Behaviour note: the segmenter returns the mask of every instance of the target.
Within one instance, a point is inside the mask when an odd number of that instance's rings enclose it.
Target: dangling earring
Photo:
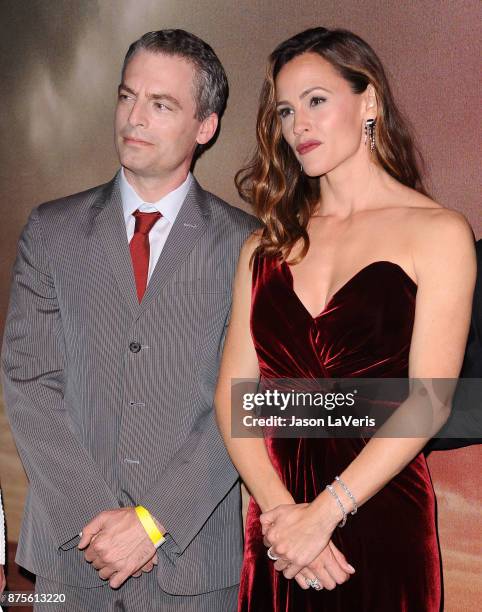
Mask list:
[[[303,173],[303,167],[301,163],[300,164],[300,172]]]
[[[375,149],[375,135],[376,119],[371,118],[366,120],[364,129],[365,133],[365,146],[369,139],[370,152],[373,152]]]

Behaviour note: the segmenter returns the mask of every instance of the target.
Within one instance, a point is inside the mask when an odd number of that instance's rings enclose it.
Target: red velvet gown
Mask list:
[[[440,608],[441,586],[439,550],[436,529],[434,492],[424,455],[420,453],[409,465],[347,520],[346,527],[334,529],[333,541],[357,571],[348,581],[332,590],[302,590],[294,580],[288,580],[274,569],[263,544],[259,520],[260,509],[252,499],[248,511],[239,605],[239,612],[438,612]],[[361,269],[331,298],[322,312],[313,319],[294,292],[292,275],[288,265],[258,257],[254,259],[251,327],[262,378],[384,377],[399,378],[408,376],[408,361],[415,309],[416,285],[400,266],[388,261],[377,261]],[[366,442],[362,439],[266,438],[271,460],[297,503],[309,502],[340,474],[361,450]]]

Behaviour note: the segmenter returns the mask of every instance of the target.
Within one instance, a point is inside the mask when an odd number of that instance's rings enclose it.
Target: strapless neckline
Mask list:
[[[318,315],[314,316],[311,314],[294,289],[294,279],[289,265],[284,260],[281,264],[282,270],[284,270],[288,286],[296,301],[312,321],[316,321],[326,315],[331,309],[337,298],[355,282],[361,278],[366,274],[373,271],[377,266],[387,266],[392,267],[401,274],[402,277],[416,290],[417,284],[400,265],[388,260],[377,260],[364,266],[353,275],[332,294]]]

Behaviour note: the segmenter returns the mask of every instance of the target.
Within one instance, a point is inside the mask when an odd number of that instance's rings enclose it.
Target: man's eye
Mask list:
[[[278,114],[281,119],[283,119],[290,115],[292,111],[291,110],[291,109],[285,107],[278,110]]]
[[[170,108],[163,103],[157,102],[155,102],[154,105],[158,110],[170,110]]]
[[[121,101],[125,101],[129,99],[129,96],[127,94],[123,93],[119,93],[118,95],[118,99]]]
[[[311,106],[316,106],[322,103],[326,102],[326,98],[317,96],[315,96],[311,98],[310,103]]]

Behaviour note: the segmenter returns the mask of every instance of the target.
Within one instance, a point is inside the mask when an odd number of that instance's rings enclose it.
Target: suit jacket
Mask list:
[[[447,450],[482,443],[482,239],[476,243],[477,265],[477,277],[474,293],[472,315],[466,350],[460,376],[461,379],[454,395],[451,414],[447,422],[437,436],[430,441],[426,448],[426,453],[435,450]]]
[[[80,529],[102,510],[142,504],[167,527],[169,534],[159,553],[158,582],[167,593],[190,595],[226,587],[238,583],[242,556],[242,531],[238,477],[226,451],[215,422],[213,399],[224,336],[230,310],[232,281],[241,245],[258,223],[254,218],[205,191],[194,181],[166,242],[141,304],[137,299],[117,177],[109,183],[69,197],[43,204],[32,212],[20,238],[3,346],[4,391],[9,420],[30,483],[16,561],[33,573],[67,584],[90,587],[104,584],[76,546]]]

